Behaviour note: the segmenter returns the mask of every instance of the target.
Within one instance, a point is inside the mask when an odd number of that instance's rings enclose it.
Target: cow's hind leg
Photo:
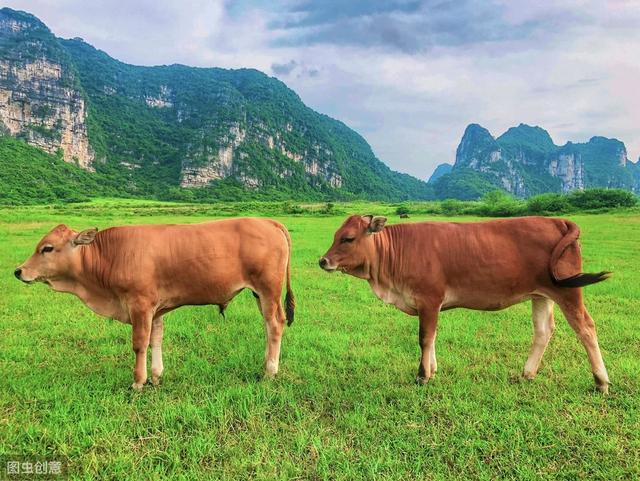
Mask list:
[[[600,350],[599,346],[594,322],[584,306],[582,298],[582,292],[578,289],[571,289],[564,297],[562,301],[557,301],[569,323],[586,349],[592,370],[597,389],[606,394],[610,383]]]
[[[285,323],[285,315],[278,295],[268,294],[260,292],[259,299],[260,309],[265,322],[266,338],[265,361],[265,377],[273,377],[278,373],[281,341]]]
[[[532,298],[532,315],[534,335],[531,350],[523,371],[523,376],[527,379],[532,379],[536,376],[542,357],[555,329],[555,324],[553,314],[553,310],[554,302],[550,299],[539,297]]]
[[[159,384],[161,376],[163,372],[162,345],[163,333],[163,316],[159,316],[154,319],[153,318],[150,341],[152,362],[151,361],[152,384],[155,386]]]
[[[425,384],[434,376],[437,368],[435,356],[435,341],[437,325],[437,321],[440,303],[433,302],[419,308],[419,342],[421,350],[421,358],[416,379],[417,384]]]

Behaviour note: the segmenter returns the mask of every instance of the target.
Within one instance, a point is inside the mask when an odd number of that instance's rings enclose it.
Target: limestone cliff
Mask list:
[[[626,148],[621,141],[595,136],[585,143],[568,143],[563,146],[556,146],[549,135],[544,129],[523,124],[512,128],[497,138],[493,137],[488,130],[474,123],[467,127],[456,152],[456,161],[449,176],[464,178],[468,184],[470,173],[476,172],[484,183],[488,182],[519,197],[525,197],[544,192],[565,192],[592,187],[622,188],[639,192],[635,164],[628,161]],[[451,177],[440,181],[450,183]]]
[[[64,160],[76,163],[86,169],[92,169],[94,154],[89,143],[86,124],[87,115],[85,101],[75,79],[72,67],[65,60],[61,51],[51,50],[47,43],[54,37],[36,18],[26,15],[8,15],[3,9],[0,13],[0,129],[50,153],[61,151]]]
[[[548,171],[551,176],[560,178],[563,192],[567,192],[578,189],[580,190],[584,189],[584,174],[583,163],[579,155],[570,152],[560,153],[551,157],[548,164]]]
[[[261,180],[253,174],[247,166],[249,155],[243,144],[251,145],[256,144],[269,151],[271,155],[277,157],[281,156],[302,166],[305,173],[311,177],[319,179],[336,189],[342,187],[342,178],[330,161],[332,153],[329,149],[324,149],[318,144],[313,144],[310,149],[304,149],[300,154],[290,148],[277,130],[274,135],[269,135],[268,130],[264,124],[250,126],[247,130],[238,123],[232,123],[229,127],[228,132],[219,138],[219,145],[211,147],[204,143],[198,143],[188,151],[182,163],[181,186],[186,188],[207,186],[213,181],[233,177],[250,189],[261,187]],[[284,179],[293,175],[293,171],[285,164],[276,168],[277,177]],[[288,133],[293,132],[294,127],[288,123],[285,129]],[[328,159],[322,159],[321,150]]]

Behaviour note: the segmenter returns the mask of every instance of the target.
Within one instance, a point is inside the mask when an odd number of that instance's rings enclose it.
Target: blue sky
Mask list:
[[[204,1],[128,0],[5,0],[6,6],[29,11],[45,22],[59,37],[81,37],[121,61],[144,65],[180,63],[200,66],[253,67],[284,80],[310,107],[345,122],[364,136],[381,159],[395,169],[426,179],[439,162],[453,162],[459,139],[467,123],[478,122],[496,135],[522,122],[547,128],[556,143],[587,140],[594,135],[615,136],[626,143],[630,159],[636,160],[640,152],[640,32],[640,4],[635,0],[508,1],[378,0],[276,0]]]

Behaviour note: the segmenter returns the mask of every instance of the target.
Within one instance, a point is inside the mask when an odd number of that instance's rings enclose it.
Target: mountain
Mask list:
[[[228,191],[319,198],[342,198],[357,197],[385,200],[432,198],[432,188],[414,177],[392,171],[376,157],[365,139],[342,123],[306,107],[299,97],[282,82],[253,69],[228,70],[217,68],[196,68],[179,65],[144,67],[122,63],[78,38],[66,40],[55,37],[43,23],[30,14],[5,8],[0,10],[0,131],[22,140],[81,168],[109,179],[119,186],[122,195],[191,198],[215,197]]]
[[[586,143],[568,143],[562,146],[556,145],[546,130],[523,124],[509,129],[495,139],[488,130],[477,124],[471,124],[466,128],[456,152],[456,158],[451,172],[429,181],[437,198],[474,199],[498,187],[518,197],[526,197],[545,192],[568,192],[574,190],[594,187],[619,188],[640,192],[640,166],[628,160],[625,146],[620,140],[594,136]]]
[[[446,174],[450,173],[453,167],[451,164],[447,163],[443,163],[438,165],[428,180],[428,184],[434,182],[441,177]]]

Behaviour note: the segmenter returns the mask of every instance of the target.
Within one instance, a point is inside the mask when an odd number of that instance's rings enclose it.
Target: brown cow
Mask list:
[[[289,233],[283,225],[268,219],[245,218],[216,221],[190,225],[150,225],[113,227],[100,232],[90,229],[78,233],[63,225],[57,226],[39,242],[33,255],[15,271],[15,277],[27,283],[44,282],[54,290],[74,294],[97,314],[132,324],[132,344],[136,356],[133,389],[140,390],[147,379],[147,349],[150,343],[152,354],[152,384],[157,385],[163,370],[161,346],[163,331],[163,315],[183,305],[218,305],[222,311],[241,290],[248,288],[253,291],[266,324],[267,345],[265,355],[266,376],[274,376],[278,370],[280,346],[285,317],[291,325],[294,313],[294,299],[290,282],[290,257],[291,243]],[[281,291],[286,277],[286,317],[281,302]]]
[[[610,273],[583,274],[578,238],[579,230],[576,224],[567,220],[537,217],[495,220],[475,223],[425,222],[385,226],[386,218],[354,215],[348,218],[335,234],[333,245],[320,260],[320,266],[327,271],[341,271],[368,281],[377,297],[409,314],[419,316],[419,341],[422,353],[416,382],[425,383],[436,374],[435,340],[438,314],[442,310],[461,308],[480,310],[499,310],[526,300],[532,299],[534,333],[533,344],[522,375],[529,380],[535,378],[543,353],[554,331],[553,304],[557,303],[587,351],[597,388],[605,394],[608,390],[609,380],[599,348],[594,323],[584,305],[581,287],[606,279]]]

